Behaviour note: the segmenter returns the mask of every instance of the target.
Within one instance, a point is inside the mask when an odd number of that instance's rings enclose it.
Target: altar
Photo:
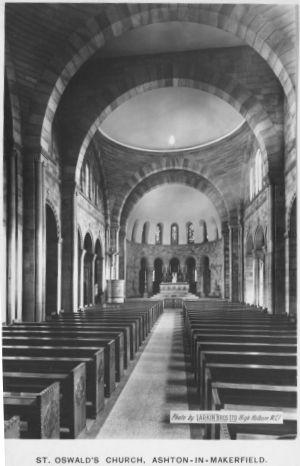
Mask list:
[[[168,298],[172,298],[183,297],[189,294],[189,283],[187,282],[161,282],[160,285],[160,294],[165,297]]]

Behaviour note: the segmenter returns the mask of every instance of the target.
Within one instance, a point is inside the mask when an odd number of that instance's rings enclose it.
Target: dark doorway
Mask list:
[[[190,292],[195,294],[196,292],[196,281],[195,277],[196,263],[194,258],[193,257],[189,257],[186,261],[186,280],[189,284],[189,288]]]
[[[45,305],[46,317],[50,317],[52,313],[57,313],[58,276],[58,238],[56,221],[55,216],[50,206],[46,204],[46,299]]]
[[[176,258],[172,258],[170,261],[169,267],[171,275],[174,273],[178,274],[180,270],[180,264],[178,259]]]
[[[162,281],[163,277],[163,262],[160,258],[156,258],[154,262],[154,275],[153,290],[153,294],[155,294],[159,292],[159,286]]]
[[[202,291],[203,289],[203,294],[205,297],[209,296],[211,289],[211,277],[209,265],[209,259],[207,256],[203,256],[201,259],[202,280],[203,284]]]

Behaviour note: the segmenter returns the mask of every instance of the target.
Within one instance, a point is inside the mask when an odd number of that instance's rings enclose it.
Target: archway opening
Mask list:
[[[158,258],[156,258],[154,262],[154,275],[153,290],[153,294],[155,294],[159,292],[159,286],[163,279],[163,263],[162,259]]]
[[[289,315],[296,315],[297,295],[297,232],[297,228],[296,221],[297,223],[296,214],[296,199],[295,199],[292,206],[290,218],[289,233]]]
[[[103,287],[103,258],[101,244],[99,238],[96,242],[95,249],[94,271],[94,289],[95,303],[98,304],[102,303]]]
[[[202,293],[205,297],[209,296],[211,289],[211,274],[210,270],[209,257],[206,256],[202,256],[200,260],[200,264],[202,279]]]
[[[55,216],[50,206],[46,204],[46,285],[45,308],[46,318],[52,316],[50,315],[58,311],[57,307],[58,303],[57,301],[58,295],[58,238],[56,221]]]
[[[194,258],[193,257],[189,257],[186,261],[186,280],[189,284],[189,290],[190,292],[195,294],[196,292],[196,283],[197,279],[196,274],[196,262]]]
[[[173,282],[177,282],[179,274],[180,274],[180,263],[178,258],[174,257],[170,260],[169,267],[169,272],[171,276],[171,278]]]
[[[93,304],[93,287],[94,289],[93,282],[93,254],[92,241],[91,236],[87,233],[84,240],[84,249],[85,251],[83,267],[83,302],[84,306],[87,306]]]

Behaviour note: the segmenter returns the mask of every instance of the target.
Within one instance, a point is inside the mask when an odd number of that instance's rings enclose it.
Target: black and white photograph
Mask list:
[[[296,465],[298,401],[297,368],[297,150],[299,3],[147,2],[64,2],[5,2],[2,6],[3,24],[1,117],[3,129],[1,175],[2,228],[1,247],[2,369],[3,442],[5,449],[5,466],[76,463],[87,464],[233,464]]]

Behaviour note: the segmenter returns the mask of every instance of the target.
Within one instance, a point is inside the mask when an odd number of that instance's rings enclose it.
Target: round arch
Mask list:
[[[228,209],[220,193],[211,182],[199,174],[186,170],[171,169],[156,172],[144,178],[134,189],[132,189],[126,198],[121,200],[120,204],[117,205],[114,210],[114,220],[116,223],[120,222],[120,226],[123,231],[126,231],[126,223],[130,212],[140,198],[156,186],[168,183],[182,183],[199,190],[207,196],[212,202],[216,208],[221,220],[227,221],[228,217]]]
[[[106,9],[86,22],[85,27],[82,27],[70,37],[60,59],[51,61],[51,68],[45,70],[37,87],[36,96],[45,95],[44,101],[35,103],[34,107],[41,109],[41,113],[32,115],[30,123],[35,125],[35,121],[40,126],[41,142],[42,149],[48,151],[49,139],[49,129],[52,125],[53,119],[63,93],[71,79],[85,62],[111,38],[119,36],[126,32],[142,26],[157,23],[175,21],[186,21],[215,27],[234,34],[255,50],[269,65],[281,83],[289,102],[292,113],[295,113],[295,88],[289,73],[285,65],[286,53],[293,45],[293,32],[288,34],[282,46],[276,42],[277,34],[272,34],[278,27],[277,23],[282,15],[282,10],[278,9],[272,15],[272,24],[264,15],[264,6],[262,5],[255,9],[248,5],[213,5],[163,4],[159,5],[155,4],[128,4],[118,8],[111,4]],[[38,91],[49,88],[49,93],[43,93]],[[67,63],[62,70],[61,63]],[[53,67],[57,69],[57,74],[53,71]]]
[[[98,130],[99,126],[109,113],[128,100],[136,95],[155,89],[159,89],[165,87],[186,87],[201,90],[216,96],[220,98],[232,106],[236,111],[240,113],[248,124],[256,139],[264,160],[269,168],[270,173],[276,173],[275,169],[280,159],[282,140],[280,132],[274,130],[274,126],[263,106],[253,94],[240,83],[232,78],[213,75],[207,70],[195,70],[191,63],[190,68],[186,67],[179,71],[171,66],[166,66],[156,67],[150,74],[143,77],[142,82],[139,82],[140,77],[133,78],[130,76],[126,85],[128,90],[120,94],[119,88],[115,88],[115,94],[112,94],[112,100],[110,104],[105,106],[96,119],[90,122],[90,126],[85,127],[85,135],[79,131],[77,133],[78,140],[72,151],[75,154],[79,154],[78,159],[74,162],[76,166],[75,173],[75,180],[79,184],[81,166],[88,148]],[[136,80],[134,88],[132,79]],[[156,75],[157,79],[152,78]]]

